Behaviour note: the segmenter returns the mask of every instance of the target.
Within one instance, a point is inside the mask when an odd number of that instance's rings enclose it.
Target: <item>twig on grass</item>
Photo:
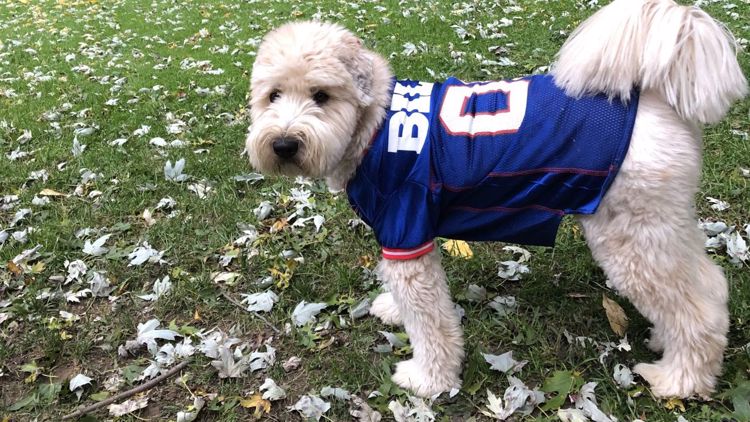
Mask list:
[[[256,312],[248,311],[254,315],[262,321],[271,329],[277,334],[280,334],[280,330],[277,328],[264,317]],[[246,311],[246,307],[239,302],[228,295],[225,291],[221,290],[221,295],[230,302],[236,306]]]
[[[191,360],[184,360],[166,372],[155,378],[145,383],[128,390],[102,401],[76,411],[63,417],[62,420],[74,419],[95,411],[114,402],[130,397],[136,394],[150,389],[179,372],[189,364]]]

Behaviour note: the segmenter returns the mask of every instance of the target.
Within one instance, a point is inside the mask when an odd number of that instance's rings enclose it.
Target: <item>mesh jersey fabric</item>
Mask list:
[[[578,99],[567,96],[549,75],[536,75],[507,81],[465,83],[455,78],[435,84],[408,80],[394,80],[392,103],[383,124],[377,132],[346,190],[352,207],[373,230],[387,259],[411,259],[431,251],[434,237],[468,240],[491,240],[532,245],[553,246],[561,218],[567,214],[593,214],[617,173],[627,151],[637,111],[638,91],[626,105],[618,99],[610,100],[604,95],[588,96]]]

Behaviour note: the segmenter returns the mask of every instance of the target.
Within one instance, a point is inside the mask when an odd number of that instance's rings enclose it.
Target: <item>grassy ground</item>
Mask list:
[[[80,404],[67,383],[79,372],[93,378],[79,402],[88,405],[108,394],[104,381],[116,374],[127,380],[113,391],[128,390],[151,356],[144,348],[120,358],[117,347],[136,337],[137,325],[155,317],[188,336],[218,327],[247,343],[245,354],[269,344],[276,348],[276,364],[241,377],[221,379],[203,354],[196,352],[180,383],[164,382],[148,393],[149,407],[121,420],[173,420],[199,396],[208,400],[198,420],[248,420],[254,412],[242,402],[269,376],[286,390],[287,398],[273,403],[266,419],[299,420],[287,407],[330,384],[364,397],[377,389],[384,395],[367,401],[388,420],[390,400],[407,401],[407,394],[389,383],[390,371],[409,347],[377,354],[372,347],[386,342],[378,330],[393,330],[369,318],[351,320],[349,310],[361,300],[378,294],[371,272],[379,250],[370,232],[347,226],[354,216],[343,197],[330,195],[321,184],[301,185],[288,180],[237,181],[233,177],[251,172],[241,154],[246,123],[248,73],[261,35],[286,20],[316,17],[337,21],[358,32],[368,46],[391,58],[398,76],[425,80],[453,75],[467,80],[512,77],[546,67],[569,32],[597,8],[596,1],[439,2],[399,1],[333,1],[307,2],[210,0],[198,3],[160,0],[22,1],[0,0],[0,190],[4,202],[0,225],[8,234],[31,228],[25,239],[7,239],[0,247],[0,260],[10,263],[0,273],[0,420],[57,420]],[[628,390],[617,387],[612,376],[615,364],[633,365],[656,357],[645,348],[649,324],[626,302],[605,287],[605,277],[595,265],[574,222],[566,221],[554,249],[531,248],[530,272],[520,282],[498,278],[498,262],[513,258],[500,244],[473,244],[475,259],[445,258],[453,293],[467,314],[464,322],[468,355],[462,392],[456,397],[431,403],[439,420],[483,420],[488,388],[499,396],[509,384],[504,374],[490,370],[479,353],[512,353],[528,363],[516,376],[529,386],[541,385],[557,371],[567,371],[580,382],[597,381],[596,396],[601,409],[623,421],[720,420],[731,415],[742,421],[750,387],[750,276],[747,264],[733,265],[722,248],[713,256],[724,268],[731,287],[732,326],[719,390],[713,401],[656,401],[641,380]],[[697,202],[700,217],[742,228],[750,222],[750,180],[740,170],[750,167],[750,101],[737,105],[723,123],[707,130],[704,180]],[[620,341],[610,328],[601,305],[603,293],[621,304],[631,319],[627,335],[633,351],[614,351],[600,362],[602,343]],[[269,278],[279,299],[267,318],[281,333],[228,301],[221,292],[239,300],[240,294],[266,291],[257,281]],[[748,45],[750,3],[718,0],[704,6]],[[284,226],[284,218],[296,210],[291,188],[310,190],[315,206],[305,212],[326,218],[321,229]],[[73,303],[59,293],[82,291],[94,271],[103,272],[114,288],[110,298],[86,296]],[[289,325],[294,307],[302,301],[329,303],[314,325],[295,329]],[[164,262],[129,266],[128,254],[145,241],[163,253]],[[190,180],[180,183],[164,179],[164,164],[184,157]],[[173,290],[151,303],[137,297],[152,291],[153,281],[170,275]],[[487,303],[496,295],[516,297],[517,311],[500,317]],[[257,227],[261,237],[244,247],[232,246],[244,223]],[[333,406],[324,416],[331,420],[349,420],[350,401],[329,400]],[[66,283],[66,260],[85,262],[89,274]],[[84,245],[108,233],[107,253],[96,257],[83,252]],[[488,298],[476,303],[465,298],[469,283],[487,288]],[[38,244],[38,257],[20,266],[8,261]],[[525,419],[557,420],[556,410],[537,409]],[[271,202],[274,211],[261,220],[253,212],[262,200]],[[46,204],[31,203],[45,188],[61,193]],[[149,144],[153,138],[185,141],[183,147],[160,147]],[[302,359],[300,368],[287,373],[280,364],[294,355]],[[711,208],[706,195],[731,204],[724,212]],[[173,211],[154,208],[167,195],[176,201]],[[212,187],[204,199],[189,189],[193,183]],[[585,347],[566,339],[566,334],[592,338]],[[186,123],[181,133],[168,133],[168,126],[179,120]],[[33,212],[11,227],[15,214],[26,207]],[[739,54],[746,73],[750,73],[750,57],[746,51]],[[72,153],[74,138],[87,147],[79,154]],[[236,272],[230,281],[215,281],[215,275]],[[32,155],[10,160],[15,149]],[[83,228],[96,230],[87,237],[75,236]],[[82,181],[86,168],[99,177]],[[485,62],[508,58],[507,67]],[[30,179],[39,170],[47,171],[47,178]],[[151,127],[146,135],[136,133],[144,124]],[[109,144],[116,139],[128,139],[121,147]],[[107,418],[105,409],[89,421]]]

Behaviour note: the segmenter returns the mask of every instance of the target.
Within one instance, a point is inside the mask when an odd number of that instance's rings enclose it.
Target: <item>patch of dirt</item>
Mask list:
[[[5,409],[22,398],[27,393],[28,387],[23,381],[23,378],[20,378],[6,375],[6,376],[0,378],[0,409]]]

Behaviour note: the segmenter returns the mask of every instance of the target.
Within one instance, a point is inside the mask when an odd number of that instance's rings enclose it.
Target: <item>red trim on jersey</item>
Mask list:
[[[545,168],[540,168],[517,171],[505,172],[492,172],[487,175],[490,177],[510,177],[527,175],[539,173],[551,173],[562,174],[566,173],[586,175],[602,177],[607,177],[614,168],[611,164],[609,170],[594,170],[578,168],[557,168],[553,167]]]
[[[538,168],[519,171],[507,172],[492,172],[488,174],[488,177],[497,178],[522,176],[541,173],[562,174],[575,174],[598,177],[608,177],[612,171],[616,171],[617,167],[614,165],[610,165],[609,169],[601,171],[577,168],[556,168],[552,167],[546,168]],[[475,188],[479,185],[469,186],[460,186],[440,185],[444,189],[453,192],[460,192],[470,190]]]
[[[415,248],[409,249],[382,248],[382,254],[385,259],[394,260],[408,260],[420,257],[430,252],[434,249],[434,242],[431,240]]]
[[[455,209],[478,213],[487,212],[518,212],[529,209],[534,209],[555,214],[561,216],[565,215],[565,211],[558,209],[551,208],[539,205],[529,205],[521,207],[503,207],[499,206],[483,208],[479,208],[467,206],[456,206],[448,208],[450,209]]]

